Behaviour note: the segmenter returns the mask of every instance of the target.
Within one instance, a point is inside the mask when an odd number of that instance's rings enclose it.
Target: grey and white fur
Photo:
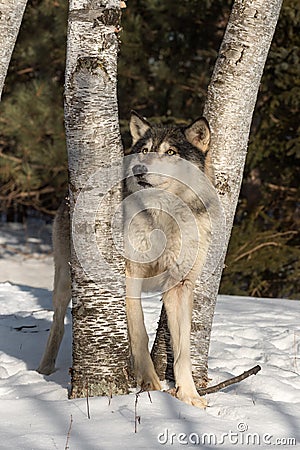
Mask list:
[[[213,185],[214,177],[209,151],[210,133],[207,121],[202,117],[186,127],[162,126],[152,126],[147,120],[132,112],[130,122],[132,145],[125,162],[124,234],[126,265],[126,305],[128,329],[134,372],[137,384],[146,390],[161,390],[161,384],[153,364],[148,347],[148,340],[141,303],[141,291],[156,290],[162,291],[162,298],[167,315],[174,356],[174,369],[176,396],[184,402],[200,407],[205,407],[206,400],[198,394],[193,380],[190,353],[190,340],[194,285],[200,274],[206,258],[211,237],[211,220],[207,206],[211,202],[205,185]],[[49,374],[55,370],[55,361],[63,334],[65,312],[71,296],[70,270],[69,223],[68,208],[64,205],[59,208],[54,224],[53,233],[55,272],[53,299],[54,313],[53,323],[44,355],[38,369],[40,373]],[[199,174],[195,189],[195,174]]]

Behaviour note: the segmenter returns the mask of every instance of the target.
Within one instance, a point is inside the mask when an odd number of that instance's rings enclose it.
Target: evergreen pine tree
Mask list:
[[[65,141],[63,119],[63,88],[66,40],[67,6],[65,2],[58,0],[54,2],[50,0],[31,0],[28,4],[12,59],[0,108],[0,175],[1,183],[0,198],[3,210],[13,202],[27,205],[50,212],[55,210],[66,188],[67,172]]]

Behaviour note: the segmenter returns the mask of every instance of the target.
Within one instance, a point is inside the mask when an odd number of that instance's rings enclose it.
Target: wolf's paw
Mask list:
[[[160,390],[162,389],[161,386],[160,382],[156,380],[153,380],[151,381],[142,382],[141,384],[141,387],[143,391],[147,391]]]
[[[161,385],[158,377],[156,373],[157,372],[151,370],[150,372],[145,373],[137,375],[137,382],[141,387],[142,390],[148,391],[157,390],[161,390]]]
[[[196,407],[203,409],[205,409],[208,405],[207,401],[204,397],[198,396],[200,397],[192,397],[191,400],[191,404]]]
[[[192,390],[191,392],[185,391],[180,387],[176,390],[176,395],[175,393],[176,398],[177,398],[186,403],[202,409],[207,407],[207,402],[205,398],[197,393],[197,391],[193,392]]]

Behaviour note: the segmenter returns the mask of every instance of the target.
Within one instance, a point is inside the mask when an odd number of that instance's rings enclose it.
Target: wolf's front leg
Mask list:
[[[126,282],[127,287],[126,306],[128,329],[129,337],[134,368],[135,377],[138,385],[145,390],[160,390],[161,386],[157,375],[149,352],[148,345],[149,338],[145,327],[140,295],[140,289],[139,292],[139,297],[136,296],[136,286],[135,288],[135,296],[130,296],[131,292],[128,288],[128,279]]]
[[[185,402],[201,408],[206,407],[206,400],[198,395],[192,376],[192,368],[190,354],[190,340],[193,300],[193,284],[190,280],[185,280],[178,285],[163,294],[163,299],[168,319],[168,324],[171,336],[172,344],[174,355],[174,371],[176,387],[176,397]]]

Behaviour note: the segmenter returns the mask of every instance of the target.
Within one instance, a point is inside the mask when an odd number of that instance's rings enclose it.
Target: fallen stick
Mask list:
[[[199,395],[202,396],[207,394],[214,393],[226,387],[239,382],[250,376],[254,374],[255,376],[261,369],[262,368],[258,365],[250,369],[239,375],[224,381],[216,385],[198,390]]]
[[[137,427],[139,423],[140,425],[141,420],[141,416],[137,414],[137,408],[139,396],[141,393],[146,392],[148,393],[148,398],[149,396],[150,403],[152,403],[152,398],[151,400],[150,392],[145,389],[141,388],[135,395],[135,404],[134,408],[135,422],[135,427],[134,432],[137,433]]]

